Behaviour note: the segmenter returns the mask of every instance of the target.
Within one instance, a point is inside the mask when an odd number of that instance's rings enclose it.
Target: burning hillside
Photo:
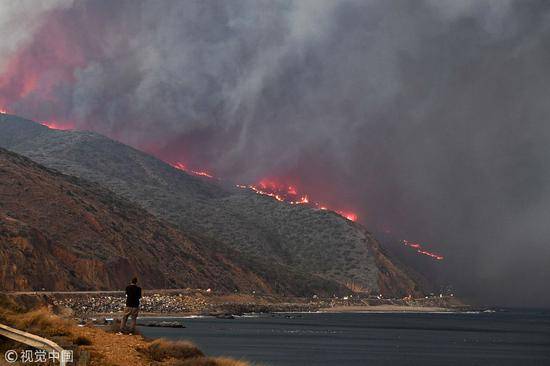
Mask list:
[[[257,194],[270,197],[280,202],[284,202],[293,205],[306,205],[315,209],[332,211],[349,220],[355,222],[358,220],[358,215],[354,212],[335,209],[317,201],[311,200],[309,195],[304,193],[293,184],[286,184],[280,183],[276,180],[272,179],[261,179],[258,183],[245,185],[243,184],[235,184],[238,188],[251,190]],[[421,244],[404,239],[399,241],[405,246],[414,249],[416,253],[426,256],[439,261],[443,260],[444,256],[434,252],[429,251],[425,248]],[[205,171],[189,169],[186,164],[179,162],[170,164],[174,167],[187,173],[212,179],[219,179],[210,173]]]
[[[0,145],[26,156],[50,168],[98,183],[183,230],[238,250],[244,257],[267,263],[281,264],[297,273],[317,274],[352,289],[389,296],[403,296],[417,291],[422,288],[379,250],[376,240],[365,229],[326,210],[314,209],[306,204],[289,204],[248,192],[211,178],[195,179],[189,174],[182,174],[157,158],[93,132],[77,131],[68,132],[51,130],[30,121],[10,115],[1,115],[0,120]],[[305,196],[297,187],[287,185],[288,200],[298,201]],[[180,169],[192,168],[181,163]],[[269,185],[264,181],[264,192]],[[201,171],[193,167],[196,175]]]
[[[408,247],[415,249],[417,253],[430,257],[436,260],[442,260],[445,258],[442,255],[426,250],[421,244],[414,242],[406,240],[401,240],[402,244]]]
[[[233,291],[236,287],[272,291],[257,275],[250,275],[241,263],[228,259],[204,242],[198,243],[165,223],[157,220],[145,211],[116,196],[112,192],[83,181],[52,172],[16,154],[0,149],[0,165],[2,169],[0,184],[0,240],[3,250],[0,256],[4,262],[14,263],[13,268],[0,276],[0,283],[3,289],[20,290],[38,288],[61,290],[89,288],[116,289],[124,285],[126,279],[120,273],[137,273],[147,286],[161,287],[166,285],[223,288]],[[117,230],[123,230],[126,235],[117,235]],[[26,248],[24,252],[17,250],[21,245]],[[49,270],[40,272],[43,266]],[[179,271],[184,266],[187,271]]]
[[[312,199],[310,194],[306,193],[295,184],[289,183],[282,183],[278,179],[272,178],[265,178],[254,184],[234,184],[237,188],[249,190],[259,195],[270,197],[277,201],[293,205],[303,205],[317,210],[334,212],[350,221],[354,222],[358,221],[358,215],[352,211],[336,208],[325,203]],[[206,170],[196,168],[192,169],[189,165],[180,161],[170,162],[170,165],[177,169],[196,176],[208,179],[223,181],[224,179],[216,177],[214,174]],[[421,244],[405,240],[401,240],[404,246],[415,249],[416,254],[427,256],[438,261],[445,259],[442,255],[426,250]],[[73,123],[62,123],[55,121],[43,121],[39,123],[53,130],[70,130],[74,129]],[[6,114],[8,109],[2,108],[0,110],[2,114]]]
[[[75,129],[75,127],[73,123],[69,122],[62,122],[51,120],[47,121],[40,121],[39,123],[51,129],[58,130],[71,130]],[[8,114],[9,112],[7,108],[0,108],[0,114]]]
[[[40,121],[39,123],[51,129],[56,130],[71,130],[75,129],[74,124],[69,122],[62,122],[51,120],[49,121]]]
[[[236,184],[235,186],[242,189],[248,189],[260,195],[271,197],[280,202],[284,202],[293,205],[306,205],[321,210],[330,210],[349,220],[354,222],[358,220],[358,215],[353,212],[346,211],[330,208],[325,204],[315,201],[310,200],[309,195],[301,192],[296,185],[280,183],[272,179],[262,179],[256,184]],[[175,168],[197,176],[200,176],[212,179],[218,179],[210,173],[206,171],[189,169],[185,163],[178,162],[170,164]]]
[[[173,167],[177,169],[193,175],[200,176],[208,178],[215,179],[215,177],[211,174],[205,171],[198,170],[194,170],[187,168],[187,165],[181,162],[177,162],[171,164]]]
[[[295,205],[300,204],[308,205],[317,209],[324,210],[329,210],[337,213],[341,216],[351,221],[357,221],[358,217],[354,212],[346,212],[342,210],[331,208],[326,204],[316,201],[310,199],[308,194],[302,193],[301,194],[296,185],[288,185],[276,182],[276,180],[262,179],[258,184],[245,186],[243,185],[237,185],[237,187],[245,189],[250,189],[258,194],[272,197],[279,201]]]
[[[72,126],[72,124],[67,124],[61,123],[54,121],[42,121],[41,124],[51,129],[60,130],[71,130],[75,127]]]

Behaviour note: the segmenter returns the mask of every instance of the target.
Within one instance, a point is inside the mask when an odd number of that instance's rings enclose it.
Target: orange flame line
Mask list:
[[[407,246],[417,250],[415,251],[420,254],[428,256],[437,260],[443,260],[444,256],[425,250],[419,243],[412,242],[407,240],[402,240],[402,243],[406,246]]]

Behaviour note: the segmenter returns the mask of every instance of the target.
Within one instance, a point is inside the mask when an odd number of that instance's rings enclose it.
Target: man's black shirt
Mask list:
[[[139,306],[141,295],[141,288],[135,284],[131,284],[126,287],[126,305],[127,307],[138,308]]]

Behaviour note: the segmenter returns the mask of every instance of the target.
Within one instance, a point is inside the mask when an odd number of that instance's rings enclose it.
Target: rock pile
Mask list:
[[[373,306],[388,305],[411,306],[434,306],[445,307],[451,305],[452,297],[435,296],[423,298],[387,299],[380,296],[372,296],[364,297],[358,296],[304,299],[292,299],[293,302],[284,302],[280,299],[270,298],[259,295],[252,297],[248,295],[221,295],[198,290],[178,293],[172,292],[144,294],[141,300],[141,314],[184,314],[207,315],[228,318],[233,315],[242,315],[248,313],[301,312],[316,311],[323,308],[329,308],[339,306]],[[53,299],[53,305],[61,309],[71,309],[75,316],[83,318],[88,318],[100,315],[107,315],[120,313],[124,310],[125,302],[124,294],[119,295],[103,294],[67,296]]]

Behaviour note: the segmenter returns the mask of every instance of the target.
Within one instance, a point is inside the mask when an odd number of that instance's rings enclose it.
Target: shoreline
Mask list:
[[[142,299],[140,313],[141,317],[179,317],[210,316],[224,318],[246,314],[307,313],[358,313],[381,312],[409,313],[430,312],[455,312],[471,310],[472,309],[453,296],[434,296],[419,298],[390,299],[377,296],[357,295],[342,298],[332,297],[328,298],[308,297],[287,297],[257,294],[234,294],[219,293],[194,289],[166,291],[146,291]],[[124,309],[124,295],[119,292],[100,293],[88,292],[54,293],[13,294],[14,300],[24,303],[44,304],[52,307],[55,313],[61,314],[67,317],[76,318],[83,322],[87,319],[120,317]]]
[[[241,314],[230,314],[236,317],[240,317],[282,314],[338,314],[353,313],[357,314],[362,313],[460,313],[468,310],[460,308],[450,308],[426,306],[377,305],[373,306],[365,305],[352,305],[348,306],[340,306],[330,307],[309,311],[282,311],[260,312],[252,312]],[[166,319],[175,318],[173,319],[185,318],[189,319],[196,318],[217,318],[219,314],[189,313],[170,313],[148,312],[140,312],[139,318],[146,319],[153,318]],[[96,317],[111,318],[122,316],[123,312],[115,313],[102,313],[94,314]]]
[[[423,306],[390,305],[373,305],[343,305],[329,308],[324,308],[319,310],[320,313],[448,313],[459,312],[462,310],[445,307]]]

